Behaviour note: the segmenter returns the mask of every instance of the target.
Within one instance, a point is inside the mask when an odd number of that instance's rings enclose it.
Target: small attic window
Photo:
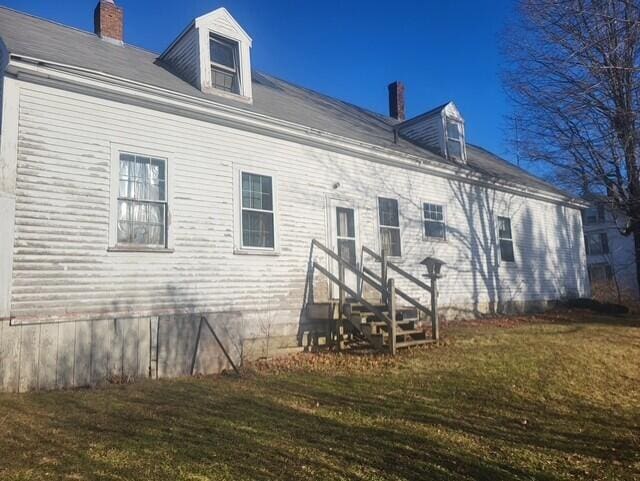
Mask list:
[[[213,87],[222,91],[239,94],[239,66],[238,43],[228,39],[211,34],[210,39],[211,77]]]
[[[461,161],[465,161],[465,147],[462,122],[449,118],[446,121],[446,133],[447,155],[449,159]]]

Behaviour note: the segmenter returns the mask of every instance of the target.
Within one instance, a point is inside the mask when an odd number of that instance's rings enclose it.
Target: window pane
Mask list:
[[[130,239],[131,233],[130,223],[125,221],[118,221],[117,226],[117,237],[119,243],[130,243]]]
[[[398,204],[397,200],[393,199],[379,198],[379,220],[381,226],[388,226],[399,227],[399,221]]]
[[[515,258],[514,257],[513,242],[509,240],[500,240],[500,250],[501,260],[507,262],[514,262]]]
[[[247,247],[274,248],[274,234],[273,213],[251,211],[243,210],[242,215],[243,245]]]
[[[337,233],[338,237],[355,238],[354,209],[342,208],[336,208],[337,228]]]
[[[338,239],[338,254],[342,259],[346,261],[354,267],[356,263],[356,248],[354,239]]]
[[[449,157],[457,159],[462,159],[462,150],[460,141],[456,140],[448,140],[447,143],[447,150]]]
[[[216,39],[211,39],[210,43],[211,51],[211,61],[229,68],[235,70],[235,54],[236,44]]]
[[[425,221],[425,236],[434,238],[445,239],[445,225],[443,222],[431,221]]]
[[[426,203],[423,205],[424,215],[424,220],[444,221],[443,211],[443,207],[440,205]]]
[[[510,219],[505,217],[498,217],[499,229],[499,239],[512,239],[512,236]]]
[[[238,93],[237,73],[231,73],[212,67],[212,87],[228,92],[234,93]]]
[[[396,228],[381,228],[381,243],[382,251],[387,255],[391,256],[400,257],[401,255],[401,243],[400,230]]]
[[[244,173],[242,175],[242,204],[244,208],[259,209],[269,211],[273,211],[273,204],[272,181],[271,177]]]
[[[450,139],[456,140],[460,140],[461,138],[461,131],[459,123],[453,121],[449,121],[447,124],[447,137]]]

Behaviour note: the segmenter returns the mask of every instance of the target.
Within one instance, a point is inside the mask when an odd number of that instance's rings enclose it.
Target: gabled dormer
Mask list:
[[[405,103],[404,94],[404,87],[400,82],[395,82],[389,86],[389,94],[390,116],[400,121],[395,127],[399,135],[423,147],[436,152],[450,160],[461,162],[466,162],[466,148],[464,119],[453,102],[449,102],[418,116],[408,120],[404,120]]]
[[[250,51],[253,41],[225,8],[221,8],[197,18],[169,47],[160,57],[160,61],[168,68],[185,80],[204,92],[247,102],[252,102],[251,66]]]

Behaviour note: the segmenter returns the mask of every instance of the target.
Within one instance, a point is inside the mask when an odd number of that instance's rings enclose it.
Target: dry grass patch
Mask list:
[[[143,480],[437,480],[640,480],[640,319],[635,317],[611,318],[575,312],[532,318],[507,319],[447,326],[444,346],[409,351],[393,359],[385,356],[324,354],[304,355],[255,367],[243,378],[226,377],[149,382],[92,390],[0,396],[0,480],[68,479]]]

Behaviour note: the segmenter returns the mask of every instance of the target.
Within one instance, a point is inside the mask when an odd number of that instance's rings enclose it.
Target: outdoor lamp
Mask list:
[[[441,272],[442,266],[446,264],[445,262],[433,257],[427,257],[420,263],[426,266],[428,273],[429,278],[441,278]]]

